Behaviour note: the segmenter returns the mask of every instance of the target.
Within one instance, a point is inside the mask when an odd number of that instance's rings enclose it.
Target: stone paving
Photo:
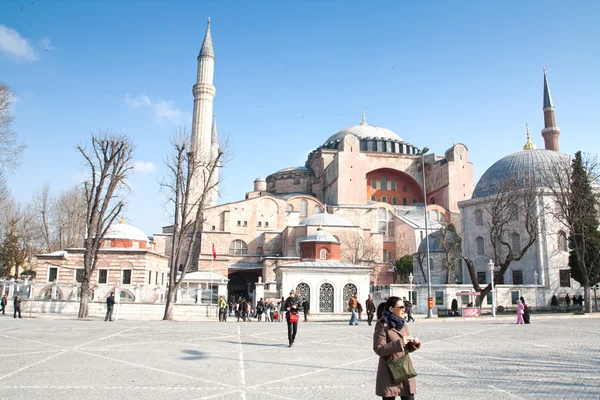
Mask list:
[[[372,351],[372,328],[363,322],[359,326],[351,327],[344,323],[301,323],[295,346],[287,348],[285,323],[121,321],[108,323],[98,320],[80,321],[68,318],[36,318],[17,320],[8,317],[0,318],[0,399],[7,399],[202,399],[375,399],[374,382],[378,358]],[[411,333],[420,337],[425,345],[412,358],[419,375],[417,379],[417,399],[600,399],[600,318],[539,318],[530,325],[515,325],[511,319],[467,321],[420,321],[410,325]]]

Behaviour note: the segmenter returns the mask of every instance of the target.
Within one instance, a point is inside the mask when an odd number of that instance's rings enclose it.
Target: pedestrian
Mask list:
[[[283,322],[284,317],[285,305],[285,299],[282,295],[281,301],[279,304],[278,316],[278,320],[279,322]]]
[[[2,314],[5,315],[5,310],[8,302],[6,293],[4,294],[0,300],[0,305]]]
[[[358,320],[362,320],[361,313],[362,315],[363,309],[361,303],[357,300],[357,306]]]
[[[218,302],[219,322],[226,322],[227,314],[227,303],[222,295],[221,297],[220,295]]]
[[[570,305],[570,301],[571,303],[569,295],[567,294],[565,298],[565,302],[567,309]]]
[[[525,324],[530,324],[530,312],[531,310],[529,306],[525,301],[524,297],[522,296],[521,295],[520,300],[524,306],[523,309],[523,319]]]
[[[368,298],[365,302],[367,317],[367,321],[369,326],[371,326],[374,314],[376,310],[373,299],[371,293],[370,295],[369,293]]]
[[[348,304],[348,308],[351,313],[351,317],[349,323],[349,325],[353,326],[358,325],[357,312],[358,301],[357,299],[357,295],[356,293],[349,299]]]
[[[18,295],[15,295],[13,303],[14,307],[14,318],[17,318],[17,312],[18,314],[20,319],[21,317],[21,300]]]
[[[308,322],[308,316],[310,312],[310,305],[309,301],[305,298],[303,298],[302,305],[303,310],[304,314],[304,322]]]
[[[269,299],[268,298],[265,302],[265,304],[263,312],[265,320],[265,322],[270,322],[271,320],[270,316],[271,310],[271,304]]]
[[[578,299],[578,303],[580,307],[583,307],[584,300],[582,296],[583,295],[579,295]]]
[[[240,297],[237,302],[236,305],[236,312],[237,322],[239,322],[241,317],[242,317],[242,298]]]
[[[299,317],[298,313],[299,303],[294,290],[291,290],[289,296],[285,301],[283,309],[286,311],[286,316],[288,331],[288,335],[289,347],[293,346],[297,332],[298,323]]]
[[[106,300],[107,310],[105,318],[105,322],[108,321],[112,321],[112,315],[115,302],[114,293],[115,292],[111,292],[109,296],[108,296]]]
[[[556,296],[557,295],[553,295],[551,299],[551,306],[554,307],[558,307],[559,305],[558,300]]]
[[[523,313],[524,315],[524,306],[521,300],[518,300],[517,305],[517,324],[524,324]]]
[[[258,322],[262,321],[262,317],[264,310],[264,302],[262,297],[258,302],[256,308],[256,317]]]
[[[413,317],[412,316],[412,312],[413,306],[411,302],[404,297],[403,298],[403,302],[405,306],[407,319],[407,322],[413,322],[415,321]]]
[[[416,393],[416,380],[414,377],[398,383],[394,383],[387,365],[388,360],[398,360],[406,354],[415,351],[421,347],[421,341],[416,337],[411,337],[407,326],[404,319],[405,307],[402,301],[399,297],[392,296],[384,303],[382,317],[377,321],[373,337],[373,350],[379,356],[379,360],[376,378],[376,395],[381,396],[384,400],[393,399],[398,395],[403,400],[413,400]]]

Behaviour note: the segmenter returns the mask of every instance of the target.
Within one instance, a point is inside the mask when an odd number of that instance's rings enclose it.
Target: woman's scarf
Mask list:
[[[382,320],[387,324],[393,329],[402,330],[403,326],[404,328],[405,320],[402,318],[400,318],[395,315],[387,310],[385,310],[383,314]]]

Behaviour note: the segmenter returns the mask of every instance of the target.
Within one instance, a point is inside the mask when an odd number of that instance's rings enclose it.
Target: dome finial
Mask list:
[[[123,214],[120,222],[120,224],[126,224],[126,222]]]
[[[528,124],[526,122],[526,131],[527,141],[525,145],[523,146],[523,150],[533,150],[535,149],[535,145],[531,142],[530,135],[528,128]]]
[[[209,16],[208,18],[208,22],[207,20],[208,25],[210,25],[210,21],[211,23],[210,18]]]
[[[361,125],[368,125],[366,124],[365,115],[365,111],[363,108],[362,115],[362,120]]]

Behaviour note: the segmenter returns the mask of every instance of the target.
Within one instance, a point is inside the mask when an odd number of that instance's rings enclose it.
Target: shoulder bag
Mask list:
[[[299,315],[297,314],[290,313],[289,318],[290,323],[297,323],[299,320]]]
[[[399,359],[392,359],[390,358],[387,362],[387,366],[390,373],[392,377],[393,382],[397,384],[410,379],[417,376],[417,374],[414,368],[408,352],[408,351]]]

